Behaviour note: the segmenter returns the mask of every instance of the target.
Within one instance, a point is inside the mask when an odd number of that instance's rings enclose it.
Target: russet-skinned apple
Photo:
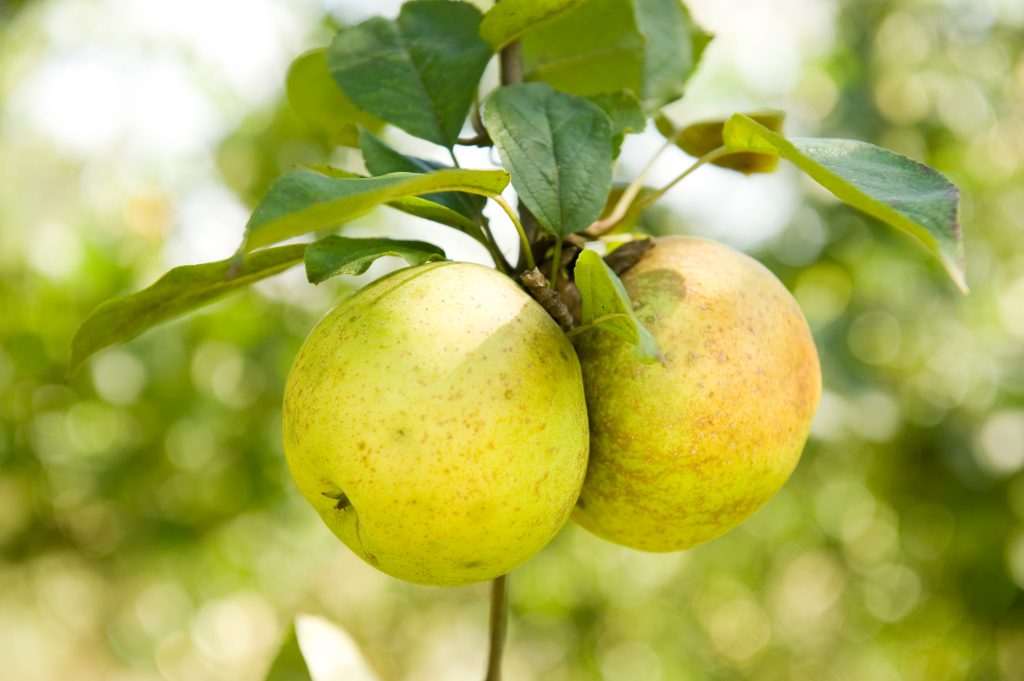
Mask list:
[[[821,393],[820,367],[810,330],[795,300],[773,274],[755,260],[721,244],[689,237],[657,238],[655,247],[622,277],[638,316],[660,344],[665,362],[641,365],[634,358],[632,349],[613,336],[591,330],[577,339],[587,398],[591,432],[590,463],[574,521],[609,541],[648,551],[675,551],[708,541],[732,529],[766,503],[784,484],[800,457]]]

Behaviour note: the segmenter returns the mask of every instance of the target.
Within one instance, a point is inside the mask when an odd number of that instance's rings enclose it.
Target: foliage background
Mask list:
[[[291,486],[279,447],[279,399],[290,360],[310,325],[343,293],[343,283],[310,288],[297,276],[276,280],[96,357],[74,381],[63,383],[70,336],[87,312],[106,297],[145,285],[169,266],[225,257],[237,244],[249,205],[273,176],[297,162],[327,158],[325,143],[292,115],[281,95],[288,60],[329,37],[330,26],[396,10],[394,3],[177,2],[44,0],[0,5],[0,596],[0,661],[12,680],[260,679],[295,611],[322,613],[351,632],[383,679],[475,679],[481,674],[485,645],[486,585],[442,590],[405,585],[371,570],[335,541]],[[971,296],[963,299],[912,243],[830,201],[790,171],[748,179],[709,167],[683,183],[647,221],[651,231],[703,234],[743,247],[772,267],[796,294],[819,342],[826,391],[810,444],[792,481],[764,510],[731,535],[683,554],[647,555],[609,545],[572,526],[513,576],[513,618],[506,673],[512,679],[728,679],[943,680],[1024,678],[1024,149],[1024,6],[1015,0],[693,0],[697,20],[718,35],[686,102],[672,108],[679,121],[774,105],[789,112],[788,132],[867,139],[931,164],[962,186]],[[426,235],[424,226],[382,211],[347,229],[351,232]],[[660,143],[653,130],[628,142],[620,171],[628,177]],[[455,233],[442,245],[461,257],[485,261],[474,245]],[[681,153],[657,165],[654,179],[668,179],[685,161]],[[465,154],[466,163],[486,163],[486,154]]]

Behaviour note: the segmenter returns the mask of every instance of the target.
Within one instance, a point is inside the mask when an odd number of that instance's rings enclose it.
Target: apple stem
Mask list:
[[[492,580],[489,627],[489,649],[486,676],[484,681],[501,681],[501,665],[508,625],[508,575],[502,575]]]

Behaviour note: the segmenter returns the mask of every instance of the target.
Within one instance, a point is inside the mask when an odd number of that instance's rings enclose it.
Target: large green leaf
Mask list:
[[[406,155],[391,147],[370,132],[364,130],[360,132],[359,143],[367,169],[374,175],[381,175],[399,172],[411,172],[422,173],[447,168],[448,166],[424,159]],[[425,195],[423,198],[444,206],[460,214],[474,222],[482,213],[486,198],[481,196],[457,192],[441,192]]]
[[[625,90],[634,91],[648,110],[653,110],[680,97],[687,81],[695,69],[709,36],[696,26],[679,0],[586,0],[527,33],[523,39],[524,64],[527,80],[542,80],[564,91],[583,96]]]
[[[581,330],[585,327],[609,333],[634,346],[637,359],[643,362],[650,363],[662,359],[658,343],[636,316],[627,292],[618,276],[609,268],[598,254],[591,250],[584,250],[577,258],[574,271],[574,279],[581,296]]]
[[[369,178],[339,177],[309,169],[298,169],[286,173],[273,182],[254,211],[248,223],[243,248],[247,251],[292,237],[322,229],[334,227],[364,214],[379,205],[408,197],[445,191],[463,191],[487,196],[500,193],[509,182],[508,173],[500,170],[476,170],[446,169],[424,174],[398,173]]]
[[[171,270],[149,287],[133,294],[112,299],[100,305],[86,319],[73,337],[68,375],[74,374],[89,357],[105,347],[131,339],[152,327],[212,302],[226,294],[283,271],[302,261],[306,246],[299,244],[263,250],[249,255],[240,261],[234,258],[211,263],[178,267]]]
[[[925,165],[869,143],[843,139],[787,139],[747,116],[736,114],[725,124],[724,141],[730,149],[776,154],[793,163],[842,201],[914,237],[938,257],[953,280],[962,291],[966,292],[964,252],[959,217],[959,189],[944,176]]]
[[[445,0],[414,0],[403,5],[397,20],[377,18],[340,30],[328,50],[327,63],[331,74],[344,92],[358,107],[419,137],[450,148],[454,146],[470,108],[482,73],[492,53],[489,45],[479,35],[481,12],[468,3]]]
[[[678,0],[633,0],[638,28],[646,41],[644,57],[644,81],[642,100],[650,111],[682,97],[685,85],[695,70],[710,37],[695,24],[685,6]]]
[[[660,114],[656,119],[656,126],[659,132],[689,155],[698,158],[725,145],[723,133],[726,120],[714,120],[695,123],[680,129],[666,116]],[[738,152],[711,161],[715,165],[747,174],[773,172],[777,166],[778,156],[774,153]],[[767,111],[745,114],[752,119],[774,132],[781,132],[785,116],[782,111]]]
[[[318,284],[337,275],[358,275],[364,273],[374,261],[383,256],[396,256],[402,258],[411,265],[420,265],[432,261],[445,259],[445,251],[431,244],[419,241],[382,238],[355,238],[336,236],[328,236],[309,245],[305,253],[305,265],[308,282]]]
[[[480,26],[480,34],[496,51],[517,39],[536,25],[579,3],[582,0],[502,0],[491,8],[485,15]]]
[[[519,196],[546,231],[562,236],[583,230],[599,216],[611,187],[613,154],[611,125],[608,116],[594,102],[558,91],[543,83],[533,83],[499,88],[484,103],[483,122],[496,146],[504,164],[512,172],[512,182]]]
[[[641,94],[643,90],[645,41],[638,28],[631,0],[583,0],[585,1],[531,31],[523,37],[522,44],[525,75],[528,80],[540,80],[564,91],[583,96],[626,90]]]
[[[304,53],[293,61],[289,69],[286,82],[286,89],[289,102],[300,118],[310,125],[326,134],[330,141],[348,146],[358,146],[358,127],[376,130],[383,126],[383,122],[360,110],[343,94],[330,75],[325,58],[326,48],[320,48]]]

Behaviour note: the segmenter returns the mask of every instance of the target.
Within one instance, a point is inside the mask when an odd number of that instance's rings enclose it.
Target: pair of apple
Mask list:
[[[638,364],[630,347],[615,337],[593,329],[577,336],[576,349],[545,311],[507,276],[474,264],[439,262],[401,270],[349,297],[328,314],[305,340],[290,374],[284,400],[284,445],[290,469],[298,487],[332,531],[360,557],[390,575],[419,584],[454,585],[486,580],[507,573],[546,545],[571,516],[583,527],[611,541],[652,552],[680,550],[723,534],[752,514],[782,486],[799,459],[820,394],[820,371],[813,340],[797,304],[777,279],[755,260],[709,240],[666,237],[622,278],[640,319],[656,338],[665,356],[662,364]]]

